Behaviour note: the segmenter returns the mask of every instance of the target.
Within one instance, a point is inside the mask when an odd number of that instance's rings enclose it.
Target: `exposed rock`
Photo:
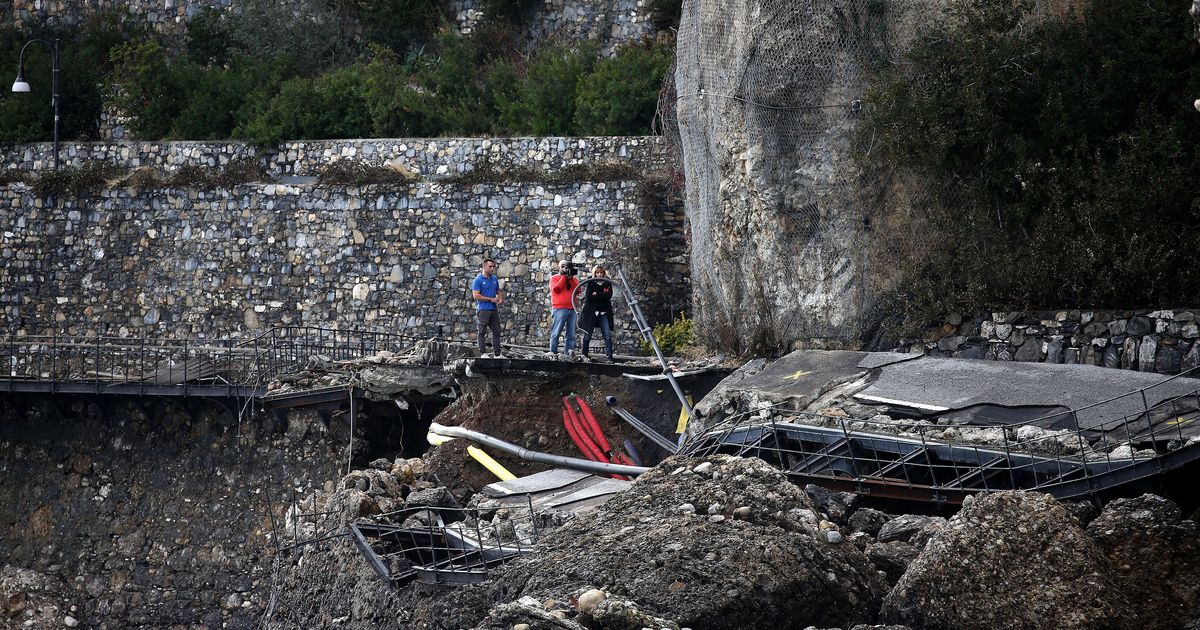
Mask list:
[[[901,541],[910,542],[915,535],[931,523],[945,523],[945,518],[921,515],[901,515],[893,518],[883,525],[878,534],[879,542]]]
[[[830,519],[843,524],[847,516],[852,512],[858,501],[858,495],[846,492],[835,492],[814,484],[807,484],[803,490],[811,497],[817,509],[828,515]]]
[[[852,533],[864,532],[874,537],[878,537],[880,530],[893,517],[881,511],[871,508],[860,508],[851,515],[848,521],[848,527]]]
[[[1155,327],[1153,321],[1147,317],[1142,315],[1138,315],[1128,320],[1125,332],[1131,336],[1142,336],[1154,332]]]
[[[1131,601],[1137,603],[1136,622],[1142,628],[1174,628],[1200,616],[1200,529],[1194,521],[1181,519],[1180,509],[1172,502],[1157,496],[1148,494],[1134,499],[1119,499],[1107,505],[1098,517],[1089,524],[1086,531],[1104,552],[1115,568],[1119,584]]]
[[[1039,493],[1006,492],[977,498],[961,509],[938,536],[934,537],[887,596],[883,610],[884,620],[922,628],[1118,628],[1131,626],[1130,603],[1113,573],[1108,559],[1065,509],[1050,497]]]
[[[59,576],[5,564],[0,566],[0,626],[16,628],[20,627],[47,628],[57,628],[63,625],[62,613],[70,608],[66,585]]]
[[[579,596],[577,602],[577,610],[582,614],[591,615],[599,604],[604,601],[607,596],[604,592],[598,589],[588,589]]]
[[[568,619],[560,613],[556,614],[546,611],[542,607],[521,601],[495,605],[489,612],[488,616],[476,626],[476,630],[530,630],[534,628],[546,630],[588,630],[585,626],[572,619]]]
[[[405,507],[455,507],[459,504],[450,491],[443,487],[436,487],[410,493],[405,500]]]
[[[854,162],[851,141],[856,116],[851,109],[824,105],[856,101],[866,88],[868,50],[881,34],[902,50],[913,35],[912,28],[932,2],[889,3],[886,13],[870,11],[862,0],[832,0],[801,5],[773,0],[702,0],[685,3],[678,33],[676,73],[677,111],[685,169],[685,205],[691,228],[692,255],[698,260],[722,260],[722,265],[695,265],[692,270],[693,291],[697,330],[743,348],[765,341],[822,338],[845,342],[858,338],[866,309],[861,288],[869,273],[857,254],[872,247],[850,213],[878,193],[877,176]],[[753,103],[787,104],[786,108],[764,108]],[[859,26],[848,29],[836,27],[848,19]]]
[[[680,626],[675,622],[646,614],[632,601],[622,598],[606,598],[597,605],[591,613],[594,628],[617,630],[645,628],[653,628],[667,630],[678,630]]]
[[[1179,372],[1181,367],[1181,354],[1178,349],[1172,346],[1164,346],[1158,350],[1153,368],[1157,372],[1163,374],[1175,374]]]
[[[1156,356],[1158,351],[1158,341],[1153,335],[1148,335],[1143,337],[1139,346],[1137,367],[1141,371],[1153,371],[1155,367]]]
[[[1023,343],[1017,350],[1014,357],[1016,361],[1029,362],[1038,361],[1041,355],[1041,343],[1036,339],[1030,338]]]
[[[911,562],[918,556],[919,550],[915,547],[907,543],[899,541],[893,541],[885,543],[875,543],[868,546],[866,550],[867,555],[879,570],[883,571],[886,575],[889,583],[893,585],[900,579],[907,570]]]
[[[543,539],[546,552],[508,564],[491,587],[490,599],[507,602],[525,595],[561,599],[585,585],[602,588],[611,596],[634,599],[646,615],[675,620],[685,627],[728,628],[817,625],[844,626],[871,621],[886,586],[867,558],[853,545],[828,543],[826,534],[792,513],[815,510],[810,498],[775,468],[759,460],[718,456],[701,460],[670,459],[639,478],[631,490],[618,495],[592,513],[579,516]],[[748,519],[726,519],[718,523],[678,511],[683,502],[698,505],[746,505],[754,508]],[[716,480],[690,473],[700,461],[712,461],[721,475]],[[670,474],[682,466],[687,472]]]

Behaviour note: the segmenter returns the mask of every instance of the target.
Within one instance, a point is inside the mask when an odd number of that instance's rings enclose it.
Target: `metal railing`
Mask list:
[[[699,457],[721,453],[762,458],[794,478],[885,497],[956,502],[971,493],[1018,489],[1038,489],[1062,498],[1079,497],[1162,473],[1200,459],[1200,389],[1153,404],[1145,404],[1140,412],[1079,425],[1079,412],[1087,410],[1097,415],[1100,407],[1132,394],[1145,401],[1145,388],[1086,407],[1016,423],[950,424],[927,420],[854,418],[785,409],[782,404],[730,416],[683,446],[682,453]],[[1066,428],[1046,428],[1038,425],[1065,418],[1071,422]]]
[[[42,336],[18,336],[9,334],[0,344],[0,390],[32,390],[37,388],[22,386],[35,384],[47,391],[101,391],[113,389],[148,392],[161,386],[186,389],[200,387],[233,388],[258,380],[251,351],[236,340],[184,340],[164,338],[82,337],[50,335]]]
[[[147,337],[31,335],[8,334],[0,340],[0,391],[91,392],[198,394],[257,395],[268,382],[286,374],[300,372],[316,364],[361,359],[386,351],[398,353],[412,348],[421,338],[407,334],[365,330],[341,330],[302,326],[274,328],[254,337],[199,340]]]
[[[395,588],[414,581],[436,584],[473,584],[487,580],[489,569],[522,555],[538,551],[538,525],[531,498],[526,505],[487,509],[450,507],[414,507],[374,516],[370,522],[359,521],[350,525],[352,540],[377,574]]]

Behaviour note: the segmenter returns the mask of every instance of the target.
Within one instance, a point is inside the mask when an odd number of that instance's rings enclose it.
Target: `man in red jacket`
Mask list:
[[[576,338],[576,314],[572,301],[572,295],[579,283],[575,266],[566,260],[559,260],[558,265],[558,272],[551,276],[549,283],[552,307],[552,321],[550,347],[550,353],[557,358],[559,337],[565,327],[566,333],[566,339],[565,348],[568,358],[573,358]]]

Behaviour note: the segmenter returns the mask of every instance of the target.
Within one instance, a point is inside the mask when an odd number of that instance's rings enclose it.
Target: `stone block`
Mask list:
[[[1045,344],[1045,357],[1044,362],[1056,364],[1064,362],[1064,347],[1062,341],[1050,341]]]
[[[1196,342],[1185,352],[1181,361],[1181,370],[1190,370],[1200,365],[1200,342]]]
[[[1103,353],[1102,366],[1109,368],[1119,368],[1121,365],[1121,346],[1114,344],[1110,344],[1104,349]]]
[[[1126,333],[1130,335],[1139,337],[1149,334],[1154,331],[1154,322],[1146,316],[1138,315],[1130,319],[1127,324]]]
[[[1139,345],[1140,340],[1134,337],[1128,337],[1123,342],[1122,346],[1121,369],[1137,369]]]
[[[1030,338],[1021,345],[1017,350],[1014,357],[1016,361],[1027,362],[1037,362],[1041,357],[1041,343],[1036,339]]]
[[[1174,346],[1159,347],[1155,360],[1154,369],[1157,373],[1166,374],[1175,374],[1179,372],[1181,368],[1181,355],[1178,349]]]
[[[1157,338],[1151,335],[1146,335],[1141,341],[1139,345],[1137,370],[1147,372],[1152,372],[1156,370],[1156,356],[1158,349],[1158,342]]]

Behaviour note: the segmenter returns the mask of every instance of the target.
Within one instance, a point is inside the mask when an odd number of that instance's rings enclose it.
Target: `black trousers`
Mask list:
[[[492,336],[492,345],[494,354],[501,354],[500,341],[500,335],[501,329],[498,309],[494,310],[482,310],[477,310],[478,332],[478,347],[480,354],[484,353],[486,347],[485,342],[485,332],[490,329]]]

